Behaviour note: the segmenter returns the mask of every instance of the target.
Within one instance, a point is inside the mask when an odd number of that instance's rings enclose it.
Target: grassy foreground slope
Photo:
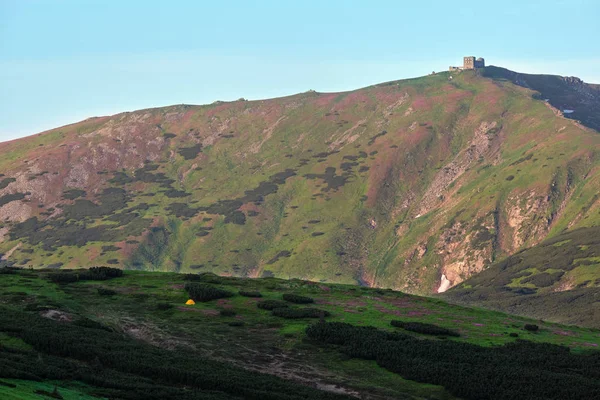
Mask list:
[[[16,394],[36,388],[56,388],[66,396],[75,393],[109,398],[146,399],[244,398],[253,399],[337,398],[392,399],[514,398],[517,394],[527,398],[594,398],[599,392],[600,330],[555,324],[500,313],[448,304],[442,301],[387,290],[271,278],[255,279],[129,271],[122,276],[104,280],[90,280],[95,277],[83,269],[69,273],[47,270],[3,270],[0,279],[0,378],[0,393]],[[230,292],[212,300],[187,305],[186,285],[204,288],[204,293]],[[296,317],[307,309],[316,309],[315,318]],[[392,320],[405,321],[404,328],[390,326]],[[399,365],[391,355],[403,361]]]
[[[180,272],[210,272],[233,276],[294,278],[392,288],[414,293],[433,293],[456,285],[495,261],[571,228],[600,225],[598,194],[600,134],[564,117],[531,90],[519,86],[500,75],[489,78],[474,70],[391,82],[343,93],[308,92],[283,98],[257,101],[218,102],[204,106],[179,105],[91,119],[19,140],[0,144],[0,251],[3,264],[37,268],[65,269],[108,264],[127,269]]]
[[[496,264],[445,293],[443,298],[465,304],[475,305],[521,315],[533,316],[558,322],[600,328],[600,227],[577,229],[557,236],[529,249],[520,252]]]

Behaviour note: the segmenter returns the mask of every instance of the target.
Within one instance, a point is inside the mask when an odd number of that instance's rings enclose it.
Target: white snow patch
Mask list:
[[[438,293],[442,293],[446,291],[450,288],[451,284],[451,282],[446,278],[445,274],[442,274],[441,278],[441,282],[440,286],[437,291]]]

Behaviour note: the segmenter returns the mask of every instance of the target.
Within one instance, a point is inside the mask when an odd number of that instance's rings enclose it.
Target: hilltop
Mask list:
[[[308,92],[273,100],[221,102],[203,106],[179,105],[95,118],[0,145],[0,251],[4,264],[22,267],[64,269],[104,265],[136,270],[183,272],[205,272],[244,277],[282,277],[392,288],[420,294],[440,293],[482,271],[490,264],[567,230],[600,225],[598,196],[600,135],[594,129],[598,113],[589,112],[577,122],[575,113],[564,116],[561,107],[597,107],[589,97],[596,87],[558,77],[535,78],[488,66],[483,70],[441,73],[420,78],[389,82],[345,93]],[[565,99],[579,99],[577,93],[589,99],[570,106]],[[560,80],[560,90],[544,90]]]

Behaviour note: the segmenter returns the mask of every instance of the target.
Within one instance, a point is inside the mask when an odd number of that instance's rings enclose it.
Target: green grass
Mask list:
[[[51,400],[54,398],[35,392],[42,391],[52,393],[55,387],[64,400],[99,400],[104,398],[87,394],[85,389],[90,390],[82,385],[73,385],[73,387],[64,387],[64,382],[40,382],[12,379],[0,379],[0,381],[11,384],[16,385],[15,389],[4,385],[0,384],[0,398],[8,400],[23,400],[38,399]],[[79,389],[77,386],[84,387]]]
[[[451,399],[450,395],[441,387],[404,380],[370,361],[351,360],[306,341],[305,329],[313,321],[306,319],[294,320],[282,319],[256,307],[256,301],[272,299],[281,301],[283,293],[292,293],[316,299],[313,307],[332,313],[326,320],[344,322],[359,326],[371,326],[390,331],[398,331],[425,339],[431,337],[391,327],[389,321],[396,319],[428,323],[458,331],[461,336],[449,340],[485,346],[496,346],[516,341],[510,333],[517,333],[520,339],[566,346],[577,352],[588,352],[600,345],[600,330],[568,326],[514,316],[498,312],[449,304],[441,300],[411,295],[393,291],[336,284],[321,284],[298,280],[230,278],[204,274],[201,279],[208,284],[236,293],[234,297],[190,305],[185,305],[188,296],[184,289],[184,275],[141,271],[126,271],[123,277],[104,281],[85,281],[64,285],[51,284],[45,277],[50,272],[21,270],[14,274],[3,275],[0,284],[0,303],[16,309],[33,310],[59,310],[74,320],[85,317],[116,331],[128,334],[159,347],[196,349],[197,354],[231,362],[267,372],[274,372],[260,354],[285,360],[292,374],[304,379],[311,376],[323,385],[338,385],[349,391],[372,393],[395,398],[418,398]],[[27,350],[30,346],[0,329],[0,344],[9,348]],[[63,382],[58,382],[59,392],[74,396],[79,392]],[[263,297],[259,299],[236,295],[240,290],[259,291]],[[99,296],[97,290],[98,286],[118,292],[113,296]],[[540,329],[534,334],[523,329],[526,323],[539,325]],[[234,309],[236,316],[219,316],[221,309]],[[229,326],[232,321],[243,321],[243,327]],[[166,303],[173,307],[161,310],[157,305]],[[32,384],[23,385],[23,394],[32,388]],[[316,375],[305,375],[308,367]],[[52,387],[53,383],[45,383],[45,387]]]

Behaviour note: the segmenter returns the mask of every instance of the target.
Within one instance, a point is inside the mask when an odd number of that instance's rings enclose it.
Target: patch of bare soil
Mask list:
[[[46,310],[40,313],[42,317],[50,319],[61,322],[70,322],[73,320],[73,316],[70,314],[63,311],[51,309],[52,310]]]

